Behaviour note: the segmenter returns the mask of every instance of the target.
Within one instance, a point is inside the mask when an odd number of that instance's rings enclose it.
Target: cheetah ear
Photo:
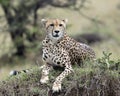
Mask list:
[[[66,24],[68,21],[68,19],[64,19],[61,21],[64,21]]]
[[[47,21],[47,19],[41,19],[41,23],[45,26],[45,25]]]

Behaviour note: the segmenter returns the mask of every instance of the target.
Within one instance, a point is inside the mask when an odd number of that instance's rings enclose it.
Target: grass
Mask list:
[[[119,0],[111,0],[107,1],[103,0],[89,0],[85,5],[86,7],[81,10],[84,14],[92,18],[93,18],[97,19],[101,21],[101,24],[96,24],[90,20],[81,15],[79,12],[71,10],[72,9],[63,8],[65,9],[52,7],[51,6],[47,6],[44,8],[43,8],[37,12],[39,20],[38,19],[38,24],[40,24],[40,19],[43,18],[68,18],[68,20],[67,33],[70,35],[75,35],[84,33],[88,33],[92,32],[99,33],[105,36],[108,36],[109,39],[91,46],[95,51],[98,59],[99,58],[102,57],[102,52],[105,51],[111,52],[112,54],[111,58],[115,60],[120,59],[120,49],[119,51],[120,45],[120,40],[119,36],[120,32],[119,28],[120,22],[120,13],[119,9],[117,9],[118,4],[119,6]],[[15,69],[18,70],[27,69],[34,65],[33,64],[33,59],[38,51],[41,45],[40,43],[37,47],[33,49],[29,48],[28,53],[27,55],[29,59],[28,58],[27,62],[20,62],[24,59],[18,59],[15,66],[9,67],[15,62],[7,62],[7,65],[9,66],[5,66],[6,62],[4,62],[0,61],[0,80],[1,80],[5,79],[8,75],[10,71]],[[0,46],[0,57],[7,54],[8,56],[12,56],[10,55],[15,52],[15,49],[13,45],[10,37],[8,33],[6,32],[1,32],[0,35],[0,44],[3,46]],[[7,22],[6,21],[4,17],[1,22],[1,28],[5,26]],[[1,8],[0,9],[0,15],[3,16],[4,16],[4,14]],[[31,51],[32,49],[33,53],[31,54],[29,54]],[[41,32],[39,33],[42,34]],[[32,28],[31,30],[33,30]],[[41,31],[41,29],[39,30]],[[26,41],[25,43],[27,43]]]
[[[92,85],[93,86],[92,88],[96,87],[98,89],[94,89],[95,94],[97,94],[97,95],[90,95],[93,96],[98,96],[102,90],[103,93],[104,91],[105,96],[108,96],[110,91],[113,92],[111,96],[118,96],[119,92],[120,91],[119,89],[115,89],[114,91],[114,87],[115,87],[119,88],[120,82],[119,83],[120,77],[120,62],[116,61],[114,61],[110,59],[111,53],[105,53],[104,51],[104,55],[103,57],[96,60],[95,62],[85,61],[83,66],[81,67],[76,66],[78,65],[73,66],[74,71],[75,72],[70,75],[66,77],[63,81],[62,87],[62,91],[59,93],[55,93],[58,94],[60,95],[58,96],[63,96],[72,92],[71,94],[75,93],[74,92],[70,90],[76,90],[77,87],[78,93],[81,92],[80,94],[85,94],[84,93],[84,91],[89,89]],[[55,70],[49,75],[50,79],[49,83],[47,84],[42,85],[39,81],[41,76],[41,71],[37,66],[33,68],[32,71],[26,74],[23,73],[16,76],[9,77],[5,80],[0,83],[0,95],[3,96],[9,95],[10,96],[48,96],[48,94],[54,94],[51,91],[52,85],[55,79],[62,71],[56,70]],[[102,83],[105,88],[101,87],[100,87]],[[83,91],[79,91],[81,90],[78,88],[83,88]],[[87,92],[90,94],[92,89]],[[108,92],[106,92],[106,91],[106,89],[107,87]],[[110,86],[108,85],[112,83],[112,85]],[[108,90],[109,89],[111,89],[112,87],[112,90]],[[108,81],[110,82],[106,82],[106,80]],[[118,66],[115,65],[118,64]],[[109,63],[109,67],[108,65]],[[88,89],[86,89],[87,87]],[[63,93],[64,95],[62,95]],[[55,95],[51,95],[53,96]],[[55,96],[57,96],[56,94]],[[83,96],[85,95],[81,95]],[[95,83],[92,83],[93,82]]]
[[[115,60],[116,60],[120,59],[120,54],[119,56],[120,52],[119,47],[120,47],[118,43],[114,40],[113,39],[109,39],[109,40],[104,41],[100,43],[96,43],[93,47],[94,50],[97,55],[97,58],[102,57],[102,52],[104,51],[108,52],[112,52],[112,54],[111,58]]]

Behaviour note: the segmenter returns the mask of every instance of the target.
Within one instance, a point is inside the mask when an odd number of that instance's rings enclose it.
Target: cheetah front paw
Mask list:
[[[53,92],[59,92],[61,89],[61,84],[55,83],[55,81],[52,88]]]
[[[49,79],[48,76],[43,77],[45,78],[41,78],[40,83],[41,81],[41,84],[47,83]]]

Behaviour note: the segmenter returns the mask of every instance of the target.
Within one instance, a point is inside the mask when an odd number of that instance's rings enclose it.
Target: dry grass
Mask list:
[[[100,43],[95,44],[93,47],[93,48],[95,51],[97,55],[97,59],[98,58],[102,56],[102,52],[104,51],[107,52],[111,52],[112,54],[111,58],[115,60],[116,60],[120,59],[120,54],[119,56],[120,52],[119,47],[120,47],[117,42],[113,40],[108,40],[110,41],[104,41]]]
[[[117,7],[120,6],[120,1],[118,0],[87,0],[89,1],[85,3],[86,8],[82,9],[81,11],[86,15],[92,18],[93,18],[97,19],[101,21],[101,24],[98,24],[98,26],[94,26],[96,25],[88,19],[83,16],[76,11],[75,11],[68,9],[65,8],[64,10],[60,8],[56,8],[49,6],[48,6],[45,8],[39,10],[38,13],[38,14],[41,20],[41,16],[42,14],[43,18],[68,18],[69,22],[68,23],[67,31],[69,35],[74,35],[78,34],[95,32],[98,33],[98,32],[103,35],[110,36],[109,39],[111,40],[104,41],[100,43],[98,43],[92,46],[96,53],[97,57],[101,57],[102,55],[102,51],[107,51],[112,53],[113,54],[111,58],[115,59],[115,60],[120,58],[120,49],[119,51],[120,45],[120,37],[119,39],[120,31],[120,27],[119,29],[120,21],[120,8]],[[0,56],[7,54],[11,55],[11,53],[15,51],[15,50],[11,41],[10,35],[5,32],[1,31],[0,36]],[[0,69],[0,80],[8,76],[10,70],[16,69],[18,70],[30,68],[31,63],[30,62],[34,62],[33,61],[29,61],[29,63],[27,62],[23,64],[20,64],[21,58],[14,67],[5,66],[4,67],[4,62],[0,62],[0,65],[3,65]],[[0,26],[3,27],[6,23],[5,18],[3,18],[1,22],[0,20],[1,25]],[[0,9],[0,16],[4,16],[4,14],[1,8]],[[11,65],[10,61],[9,64],[7,65]],[[3,44],[3,40],[4,42],[4,47]],[[46,15],[46,16],[44,15],[45,13]]]
[[[56,71],[51,72],[50,77],[50,82],[47,84],[42,85],[39,81],[41,76],[41,70],[38,69],[37,66],[32,69],[34,70],[27,74],[19,74],[19,75],[7,78],[6,80],[0,83],[0,95],[3,96],[7,96],[5,95],[12,96],[81,96],[86,96],[86,94],[89,94],[91,96],[99,96],[101,93],[101,96],[119,96],[120,92],[120,88],[119,86],[120,84],[119,79],[120,81],[118,70],[112,69],[107,69],[109,68],[105,66],[106,62],[97,62],[96,60],[96,63],[86,61],[84,66],[81,68],[77,66],[75,66],[73,67],[75,71],[74,73],[68,76],[63,81],[62,89],[61,92],[57,93],[53,93],[51,89],[52,87],[52,85],[56,77],[61,71],[56,70]],[[103,67],[99,66],[99,65],[103,64],[104,65]],[[114,63],[113,65],[117,62],[112,62]],[[100,58],[99,58],[99,59],[103,60]],[[104,56],[103,58],[105,58]],[[102,95],[103,94],[105,95]]]

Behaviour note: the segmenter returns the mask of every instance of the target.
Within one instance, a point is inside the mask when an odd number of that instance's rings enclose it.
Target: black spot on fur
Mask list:
[[[21,70],[25,73],[27,73],[27,71],[25,70]]]
[[[60,64],[60,62],[57,62],[57,64]]]
[[[15,71],[14,70],[13,75],[17,75],[17,71]]]
[[[43,60],[46,60],[44,57]]]
[[[45,54],[45,58],[49,58],[46,56]]]

